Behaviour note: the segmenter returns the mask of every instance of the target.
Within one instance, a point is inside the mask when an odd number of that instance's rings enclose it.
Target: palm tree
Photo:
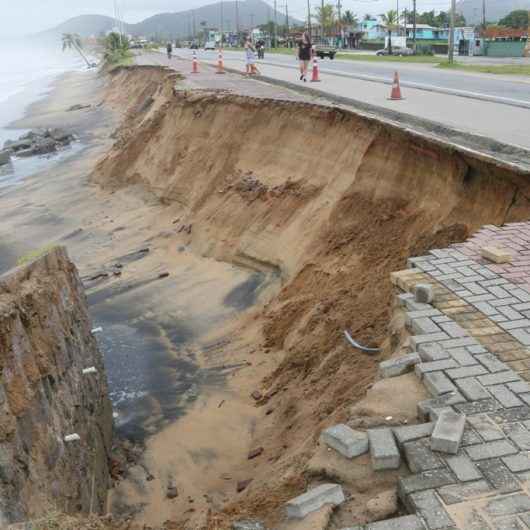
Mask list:
[[[392,55],[392,42],[391,44],[392,31],[397,28],[398,20],[398,14],[396,10],[390,10],[385,14],[381,14],[380,16],[383,22],[387,29],[389,38],[388,43],[388,47],[389,55]]]
[[[323,35],[327,32],[333,29],[335,25],[335,13],[334,6],[328,3],[323,5],[323,7],[318,7],[317,10],[316,19],[321,28]]]
[[[85,55],[82,50],[82,43],[81,38],[78,34],[68,33],[64,33],[62,36],[62,47],[64,52],[67,49],[75,49],[82,57],[85,61],[88,67],[92,67],[92,65],[89,61]]]
[[[348,10],[346,10],[342,18],[342,22],[344,25],[351,26],[357,26],[358,22],[358,19],[356,14],[352,13],[352,11]]]

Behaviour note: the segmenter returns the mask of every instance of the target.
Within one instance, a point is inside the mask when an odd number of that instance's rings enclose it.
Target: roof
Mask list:
[[[434,27],[427,24],[416,24],[416,28],[419,29],[430,29],[440,31],[438,30],[443,30],[447,29],[445,28]],[[406,27],[407,29],[411,29],[415,26],[412,24],[407,24]]]

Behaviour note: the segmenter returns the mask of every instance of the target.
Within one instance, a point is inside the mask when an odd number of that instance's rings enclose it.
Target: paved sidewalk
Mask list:
[[[425,421],[436,421],[442,410],[450,409],[466,416],[466,426],[460,449],[456,455],[431,451],[428,438],[417,439],[404,451],[409,467],[416,473],[400,480],[399,495],[406,508],[417,516],[414,528],[436,529],[519,530],[530,528],[530,378],[530,223],[511,223],[502,227],[486,226],[466,242],[446,249],[432,250],[429,255],[409,259],[410,269],[392,274],[392,280],[401,293],[398,300],[406,307],[408,327],[417,333],[410,338],[411,349],[417,351],[422,361],[414,369],[433,397],[418,405],[418,411]],[[496,264],[481,257],[481,247],[499,246],[512,255],[512,263]],[[435,295],[432,305],[415,303],[412,293],[418,283],[432,285]]]

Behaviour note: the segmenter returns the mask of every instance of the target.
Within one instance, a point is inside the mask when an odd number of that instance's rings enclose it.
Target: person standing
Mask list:
[[[168,40],[166,48],[167,52],[168,59],[171,60],[172,56],[173,47],[171,42],[169,41]]]
[[[309,35],[307,31],[304,31],[301,38],[298,43],[298,56],[300,64],[300,80],[307,81],[307,74],[309,62],[311,60],[312,50],[312,43]]]
[[[256,62],[255,49],[252,42],[250,37],[247,37],[245,41],[244,47],[246,59],[246,74],[251,75],[255,73],[256,67]]]

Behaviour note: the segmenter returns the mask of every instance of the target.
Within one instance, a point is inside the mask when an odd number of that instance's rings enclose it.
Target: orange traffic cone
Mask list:
[[[406,98],[402,97],[400,86],[399,75],[397,71],[396,70],[394,77],[394,82],[393,80],[391,95],[389,99],[392,100],[402,100]]]
[[[311,82],[320,82],[318,60],[316,55],[314,55],[313,58],[312,75]]]
[[[220,74],[225,74],[224,67],[224,62],[223,58],[222,49],[219,49],[218,59],[217,72],[215,73]]]
[[[198,65],[197,56],[195,51],[193,51],[192,70],[192,74],[197,74],[199,73],[198,69]]]

